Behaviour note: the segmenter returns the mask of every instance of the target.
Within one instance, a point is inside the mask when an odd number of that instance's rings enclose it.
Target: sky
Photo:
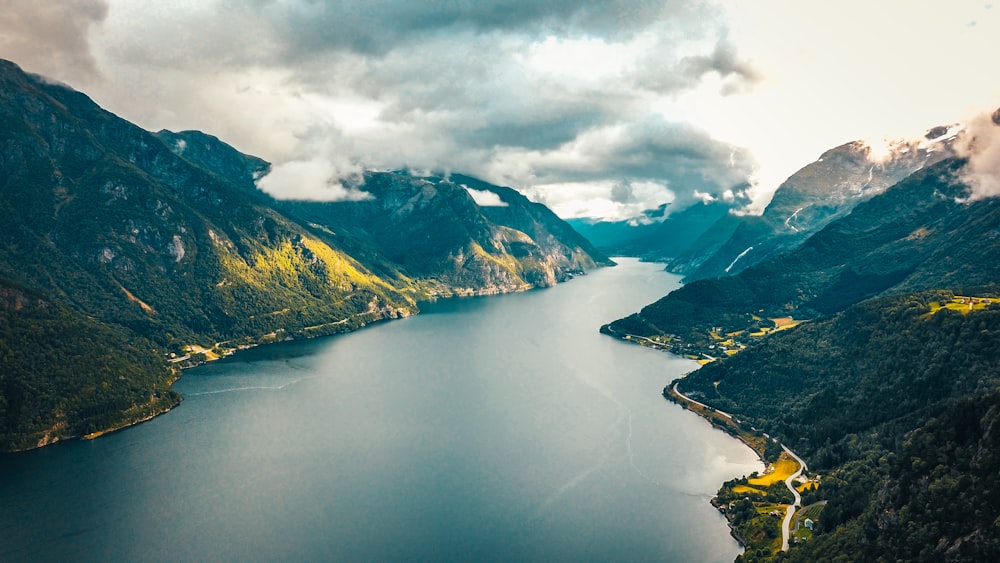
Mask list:
[[[1000,106],[1000,7],[984,1],[638,0],[436,0],[175,0],[155,3],[138,0],[0,0],[0,57],[86,93],[106,109],[149,130],[202,130],[275,165],[259,186],[279,197],[327,199],[358,197],[343,185],[367,169],[468,174],[515,188],[566,217],[629,219],[669,202],[668,210],[709,199],[731,200],[759,213],[783,180],[828,149],[858,139],[877,145],[891,139],[916,138],[933,126],[972,121]]]

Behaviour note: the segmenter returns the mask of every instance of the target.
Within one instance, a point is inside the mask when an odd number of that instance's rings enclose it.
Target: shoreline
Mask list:
[[[294,333],[283,329],[258,337],[248,344],[219,348],[220,342],[211,349],[192,344],[192,351],[201,358],[192,358],[192,354],[179,358],[167,358],[166,361],[174,366],[175,376],[170,382],[165,392],[175,395],[176,399],[163,407],[131,419],[127,418],[106,428],[83,435],[58,436],[51,433],[64,423],[59,423],[43,433],[31,447],[4,451],[0,454],[15,454],[37,450],[61,442],[73,440],[92,440],[133,427],[167,413],[182,404],[184,397],[173,391],[173,385],[182,378],[183,371],[201,366],[210,362],[236,355],[240,351],[282,342],[320,338],[352,333],[382,322],[411,317],[420,313],[418,303],[433,303],[443,299],[498,296],[554,287],[587,274],[585,270],[571,270],[553,286],[522,285],[507,288],[493,287],[479,289],[467,288],[452,288],[446,293],[437,293],[415,303],[413,310],[380,310],[373,319],[359,321],[356,325],[348,322],[354,317],[373,315],[375,311],[359,312],[338,321],[333,321],[316,326],[296,329]],[[316,329],[322,327],[339,327],[334,331],[328,332]],[[595,269],[609,267],[614,265],[598,264]]]
[[[793,483],[804,477],[808,469],[808,464],[784,444],[768,436],[749,432],[740,427],[739,421],[730,414],[713,408],[683,394],[678,387],[680,382],[690,374],[689,372],[669,383],[663,390],[664,398],[696,414],[707,421],[714,427],[741,441],[757,454],[758,458],[769,470],[760,475],[763,477],[773,472],[778,461],[787,457],[794,461],[798,468],[782,481],[792,496],[792,502],[787,504],[780,528],[781,540],[780,547],[775,554],[789,551],[790,523],[797,512],[802,509],[802,498]],[[719,499],[718,494],[710,500],[711,504],[725,516],[731,535],[745,550],[752,546],[739,532],[724,505]],[[781,451],[773,462],[767,460],[766,446],[770,441],[779,445]],[[721,485],[719,492],[723,492],[727,486],[728,482]]]

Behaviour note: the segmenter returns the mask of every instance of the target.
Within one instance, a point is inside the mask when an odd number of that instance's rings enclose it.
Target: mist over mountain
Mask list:
[[[956,154],[952,146],[963,130],[961,126],[930,128],[923,139],[915,141],[896,141],[879,150],[861,141],[847,143],[824,152],[817,160],[804,166],[779,186],[761,215],[755,215],[744,212],[749,200],[739,197],[726,200],[717,198],[676,210],[668,209],[666,218],[647,225],[635,222],[601,223],[576,222],[581,231],[596,238],[596,243],[608,252],[640,256],[646,259],[666,262],[668,271],[683,274],[688,281],[734,274],[768,258],[793,249],[835,219],[845,216],[858,204],[878,194],[910,174]],[[732,189],[731,193],[745,193],[746,186]]]
[[[733,209],[730,204],[717,201],[695,203],[675,212],[669,205],[657,210],[659,216],[652,220],[642,221],[597,221],[585,219],[573,219],[568,221],[573,227],[606,253],[637,256],[652,260],[662,260],[684,253],[704,234]]]
[[[777,439],[800,454],[820,476],[818,488],[804,493],[818,517],[808,541],[782,556],[789,560],[994,560],[1000,553],[995,488],[990,484],[997,465],[988,452],[993,442],[999,380],[996,376],[997,316],[1000,298],[1000,199],[988,196],[999,126],[990,119],[964,129],[933,129],[923,142],[897,146],[875,165],[869,149],[855,144],[835,148],[787,180],[763,215],[749,222],[734,216],[717,254],[751,242],[785,248],[722,277],[697,279],[630,316],[601,327],[604,332],[703,360],[707,364],[679,382],[684,393],[732,416],[743,430]],[[775,560],[780,552],[763,536],[750,540],[740,562]],[[963,514],[942,513],[943,502],[979,507]],[[772,502],[753,493],[749,498],[760,507]],[[710,257],[693,272],[711,273]]]
[[[549,286],[609,261],[550,212],[507,189],[480,183],[477,188],[495,194],[504,207],[481,207],[468,189],[449,181],[391,173],[370,173],[356,189],[365,195],[360,200],[323,203],[277,201],[255,185],[271,168],[266,161],[240,152],[211,135],[195,131],[150,133],[103,110],[84,94],[25,73],[12,62],[0,61],[0,294],[0,331],[7,335],[0,344],[5,369],[0,374],[0,449],[22,449],[125,425],[171,408],[180,398],[168,389],[180,368],[253,344],[348,331],[374,321],[415,314],[420,301],[448,295],[497,293]]]

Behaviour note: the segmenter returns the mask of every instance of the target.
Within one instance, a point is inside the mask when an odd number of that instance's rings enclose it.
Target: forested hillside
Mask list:
[[[763,488],[761,479],[737,479],[724,485],[716,502],[750,546],[739,560],[850,561],[994,561],[1000,559],[1000,494],[994,482],[1000,466],[996,453],[1000,387],[1000,201],[994,197],[971,198],[967,159],[948,157],[855,204],[849,214],[834,219],[789,252],[767,259],[732,276],[694,281],[632,315],[601,328],[606,333],[701,360],[704,365],[665,390],[664,395],[688,405],[682,395],[705,404],[696,408],[753,443],[784,444],[807,461],[813,481],[798,484],[810,527],[793,533],[797,542],[781,553],[781,534],[776,534],[788,492],[781,487]],[[788,211],[800,204],[793,199],[780,204]]]
[[[489,215],[462,186],[390,173],[369,174],[367,201],[301,204],[280,202],[256,188],[255,182],[271,169],[267,161],[241,153],[213,136],[195,131],[150,133],[104,110],[79,91],[25,73],[13,63],[0,60],[0,296],[0,326],[6,336],[0,344],[0,450],[21,449],[124,425],[172,407],[180,399],[168,390],[180,368],[254,344],[344,332],[375,321],[415,314],[421,300],[456,294],[494,293],[546,286],[609,261],[551,214],[545,215],[524,198],[505,197],[508,217]]]
[[[704,353],[712,343],[708,333],[713,327],[721,335],[746,330],[751,317],[807,319],[836,313],[867,298],[888,293],[940,288],[974,292],[995,288],[1000,276],[1000,242],[990,234],[1000,227],[1000,203],[994,197],[970,202],[962,200],[968,188],[956,179],[965,161],[958,159],[948,159],[916,173],[877,196],[857,205],[849,215],[829,224],[794,251],[766,261],[733,276],[697,281],[686,285],[634,315],[609,324],[604,330],[612,334],[644,336],[673,335],[670,346],[674,351]]]
[[[932,314],[932,303],[947,302],[953,296],[946,292],[925,292],[869,300],[833,317],[803,325],[770,338],[724,362],[710,364],[688,376],[680,385],[685,393],[733,414],[743,425],[770,433],[808,460],[811,470],[821,476],[819,488],[809,500],[828,500],[813,540],[790,551],[792,561],[948,560],[995,560],[1000,554],[998,490],[994,482],[998,469],[996,424],[1000,405],[1000,304],[965,313],[943,308]]]

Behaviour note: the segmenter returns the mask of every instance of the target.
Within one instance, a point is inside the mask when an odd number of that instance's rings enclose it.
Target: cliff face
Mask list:
[[[553,285],[572,274],[612,263],[544,206],[532,203],[512,189],[498,187],[467,177],[455,177],[447,180],[437,177],[416,177],[403,173],[375,172],[366,174],[358,189],[371,195],[368,200],[345,202],[282,202],[278,204],[285,212],[310,224],[338,232],[341,237],[359,241],[416,276],[432,278],[462,293],[493,293]],[[486,206],[478,204],[470,194],[470,189],[497,194],[496,203]]]
[[[926,138],[920,142],[898,143],[890,147],[887,155],[874,155],[870,147],[860,142],[848,143],[829,150],[788,178],[777,190],[761,216],[729,216],[723,218],[682,254],[670,260],[670,270],[685,274],[688,281],[735,274],[767,259],[792,250],[830,223],[847,215],[858,205],[883,192],[891,186],[918,171],[955,155],[951,147],[957,130],[940,127],[929,131]]]
[[[15,64],[0,60],[0,293],[14,297],[0,301],[0,330],[6,335],[0,348],[0,449],[22,448],[106,429],[169,407],[179,399],[166,392],[178,366],[249,344],[347,331],[374,321],[417,313],[419,300],[456,293],[493,293],[551,285],[572,271],[590,268],[607,260],[555,235],[540,244],[523,231],[491,220],[464,189],[451,183],[389,174],[369,174],[365,186],[371,200],[333,204],[277,202],[253,184],[270,169],[266,161],[241,153],[212,136],[195,131],[150,133],[102,109],[82,93],[23,73]],[[128,349],[115,363],[87,351]],[[66,357],[87,358],[67,363]]]

